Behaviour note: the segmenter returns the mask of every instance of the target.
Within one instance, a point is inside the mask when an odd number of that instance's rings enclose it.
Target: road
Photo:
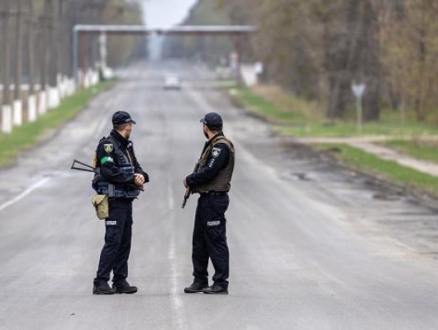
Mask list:
[[[31,329],[106,329],[426,329],[438,329],[438,265],[434,255],[437,250],[437,212],[415,203],[408,197],[385,190],[366,178],[352,175],[315,157],[303,155],[296,146],[284,145],[280,138],[271,135],[265,124],[235,108],[221,92],[213,87],[211,74],[202,68],[170,63],[171,69],[179,73],[185,81],[182,91],[164,91],[161,87],[163,72],[170,68],[156,64],[139,64],[122,72],[122,80],[115,88],[96,97],[76,119],[45,139],[40,146],[23,154],[14,167],[0,171],[0,330]],[[137,122],[132,136],[139,160],[152,179],[142,196],[135,202],[133,247],[130,260],[130,282],[140,288],[136,295],[94,296],[91,292],[104,232],[103,223],[95,219],[91,203],[90,174],[68,170],[74,157],[90,163],[97,140],[108,133],[112,113],[118,110],[128,110]],[[226,134],[236,143],[237,159],[228,212],[228,235],[231,257],[230,295],[183,294],[183,288],[191,283],[191,237],[196,196],[191,197],[186,208],[182,210],[183,178],[192,169],[204,142],[199,120],[209,110],[223,113]]]

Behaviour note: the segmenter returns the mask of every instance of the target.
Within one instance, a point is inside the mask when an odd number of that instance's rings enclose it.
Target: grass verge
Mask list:
[[[383,143],[383,145],[399,151],[403,153],[419,159],[430,161],[438,163],[438,141],[427,141],[416,139],[412,139],[414,140],[404,141],[398,140],[390,141]]]
[[[280,100],[278,97],[281,93],[277,91],[261,93],[263,95],[259,95],[246,87],[241,89],[237,89],[233,96],[238,103],[253,114],[273,123],[280,124],[292,124],[305,123],[308,119],[304,112],[296,111],[290,111],[284,102],[289,102],[292,100],[285,101],[283,97],[283,102],[276,102],[272,99]],[[271,98],[267,96],[265,96],[270,93]]]
[[[438,197],[438,178],[431,175],[414,170],[400,165],[393,161],[385,160],[354,147],[352,147],[346,144],[317,144],[316,147],[320,150],[339,150],[339,152],[333,153],[335,158],[339,160],[344,165],[351,168],[358,169],[364,172],[390,181],[408,188],[414,188],[425,192],[433,196]]]
[[[0,134],[0,168],[9,165],[15,160],[18,153],[37,144],[49,131],[59,128],[60,126],[74,118],[95,95],[113,86],[116,80],[103,82],[89,89],[79,91],[72,96],[63,100],[60,106],[47,112],[47,113],[41,116],[34,122],[28,122],[18,127],[14,127],[12,134]]]
[[[232,95],[235,101],[249,112],[274,124],[273,130],[279,134],[300,137],[316,136],[333,137],[346,137],[359,135],[355,118],[354,108],[350,109],[349,117],[346,121],[334,120],[329,120],[325,119],[324,110],[324,106],[321,104],[300,99],[276,88],[268,87],[258,87],[253,89],[245,88],[237,89]],[[361,135],[368,136],[384,135],[387,136],[402,136],[417,137],[434,135],[438,135],[438,127],[427,123],[419,122],[413,119],[412,114],[406,115],[402,121],[400,114],[394,111],[382,111],[379,122],[364,122]]]

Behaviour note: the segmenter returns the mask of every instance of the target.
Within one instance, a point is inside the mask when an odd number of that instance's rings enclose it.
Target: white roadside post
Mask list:
[[[365,91],[366,85],[362,83],[361,84],[357,84],[353,83],[351,87],[354,95],[355,95],[356,99],[357,122],[357,130],[358,134],[362,134],[362,99],[364,91]]]
[[[30,95],[28,99],[28,119],[30,122],[34,122],[37,118],[37,100],[35,95]]]
[[[105,76],[107,68],[107,37],[105,32],[101,32],[99,39],[100,65],[99,63],[100,72],[101,76],[106,80],[106,76]]]
[[[47,111],[47,93],[45,89],[43,88],[42,87],[39,93],[38,104],[38,115],[42,115],[46,113]]]
[[[254,70],[256,75],[257,83],[259,82],[261,74],[262,74],[264,70],[264,66],[262,62],[256,62],[254,65]]]
[[[9,105],[3,105],[2,108],[2,124],[1,128],[2,132],[8,134],[12,133],[12,129],[13,125],[12,120],[12,107]]]
[[[22,122],[22,101],[20,100],[15,100],[13,103],[13,125],[17,126],[21,126]]]

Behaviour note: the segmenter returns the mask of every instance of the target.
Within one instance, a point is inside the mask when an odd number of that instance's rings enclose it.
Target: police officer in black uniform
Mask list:
[[[137,292],[137,287],[130,285],[126,279],[128,275],[128,261],[131,247],[132,225],[132,201],[137,198],[145,183],[150,181],[148,175],[141,167],[136,158],[132,143],[129,139],[133,127],[136,123],[127,112],[119,111],[112,116],[113,129],[108,137],[101,139],[96,151],[95,167],[100,169],[100,174],[96,175],[93,181],[93,187],[98,194],[109,195],[109,215],[105,222],[106,228],[105,243],[101,252],[96,278],[94,280],[93,294],[133,293]],[[111,271],[113,272],[113,284],[112,289],[108,284]]]
[[[194,226],[192,246],[192,258],[194,282],[183,290],[187,293],[228,294],[229,260],[229,251],[227,243],[225,213],[229,204],[229,198],[228,194],[234,166],[235,153],[233,143],[223,135],[223,122],[221,117],[218,113],[210,112],[202,120],[204,134],[208,140],[205,145],[195,172],[185,178],[184,183],[186,188],[190,187],[193,192],[200,194],[197,207]],[[208,286],[208,262],[210,258],[215,270],[212,286]]]

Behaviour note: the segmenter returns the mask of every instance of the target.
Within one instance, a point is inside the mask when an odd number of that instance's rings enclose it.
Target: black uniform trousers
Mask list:
[[[109,200],[109,216],[105,221],[106,228],[105,243],[101,252],[97,274],[94,282],[109,281],[111,271],[113,271],[113,282],[118,282],[127,278],[128,274],[128,261],[131,249],[132,227],[132,199],[118,198]]]
[[[228,288],[229,266],[229,251],[227,243],[226,230],[226,222],[225,213],[229,205],[229,198],[228,194],[219,195],[201,194],[198,202],[195,219],[192,246],[193,275],[196,283],[208,284],[208,270],[207,272],[209,258],[211,259],[215,272],[213,277],[213,281],[225,288]]]

